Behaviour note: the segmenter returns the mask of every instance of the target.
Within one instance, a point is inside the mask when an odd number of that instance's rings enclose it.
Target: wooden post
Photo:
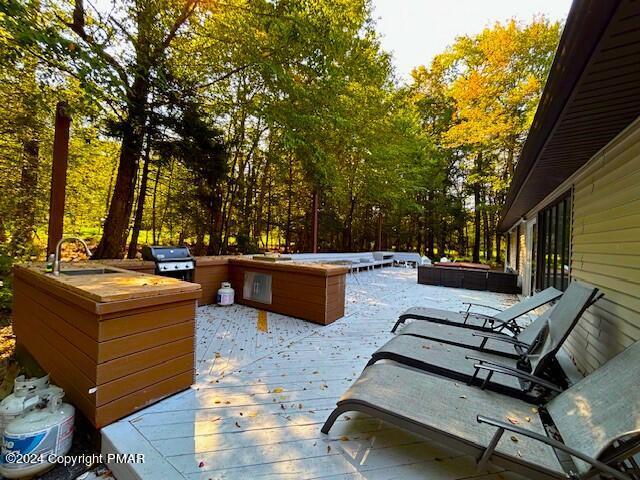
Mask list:
[[[377,228],[376,249],[379,251],[383,250],[382,245],[382,231],[383,221],[382,212],[380,211],[378,213],[377,224]]]
[[[313,193],[312,210],[312,253],[318,253],[318,220],[319,198],[319,194],[316,188]]]
[[[51,183],[48,238],[47,255],[54,253],[57,242],[62,238],[63,232],[66,180],[67,175],[69,144],[69,135],[71,118],[68,112],[68,104],[65,102],[58,102],[56,109],[55,127]]]

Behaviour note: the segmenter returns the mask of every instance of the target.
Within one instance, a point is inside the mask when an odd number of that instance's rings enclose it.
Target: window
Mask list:
[[[538,237],[537,222],[532,225],[531,254],[531,268],[529,289],[531,291],[535,289],[536,281],[537,262],[537,258],[538,252],[537,251]]]
[[[536,270],[536,288],[541,290],[551,286],[563,291],[567,288],[569,283],[570,265],[571,219],[571,196],[569,191],[560,200],[541,211],[538,215],[538,229]]]

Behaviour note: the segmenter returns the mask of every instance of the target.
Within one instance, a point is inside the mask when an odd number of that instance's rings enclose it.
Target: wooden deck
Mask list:
[[[414,304],[460,310],[463,301],[478,301],[504,307],[515,300],[513,296],[440,287],[417,285],[415,269],[388,268],[348,276],[346,316],[332,325],[322,326],[272,313],[267,315],[267,332],[256,310],[240,306],[224,308],[209,306],[199,308],[197,318],[197,382],[190,390],[174,396],[103,429],[103,453],[145,453],[145,463],[110,465],[119,479],[206,479],[282,478],[299,479],[322,478],[358,479],[427,478],[431,480],[473,478],[491,480],[521,478],[506,472],[476,473],[473,460],[368,417],[357,414],[342,416],[327,437],[319,429],[341,394],[360,373],[371,353],[392,335],[388,332],[399,312]]]

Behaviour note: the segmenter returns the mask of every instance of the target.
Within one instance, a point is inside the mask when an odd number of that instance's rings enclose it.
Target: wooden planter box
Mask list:
[[[190,387],[194,379],[195,306],[201,292],[197,285],[180,282],[185,290],[168,289],[153,296],[109,301],[98,301],[58,285],[51,278],[22,267],[15,267],[14,273],[13,326],[18,345],[26,349],[51,376],[53,382],[63,388],[68,398],[96,428],[100,428],[170,395]],[[132,272],[124,272],[123,277],[131,276],[141,276]]]

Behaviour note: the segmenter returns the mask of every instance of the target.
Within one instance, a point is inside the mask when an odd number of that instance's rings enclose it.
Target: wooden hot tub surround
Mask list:
[[[43,263],[14,266],[13,326],[18,346],[25,348],[65,391],[71,402],[98,428],[134,412],[167,396],[190,387],[194,377],[195,307],[202,290],[198,284],[112,267],[114,273],[74,276],[45,274]],[[99,263],[65,264],[62,269],[97,268]]]

